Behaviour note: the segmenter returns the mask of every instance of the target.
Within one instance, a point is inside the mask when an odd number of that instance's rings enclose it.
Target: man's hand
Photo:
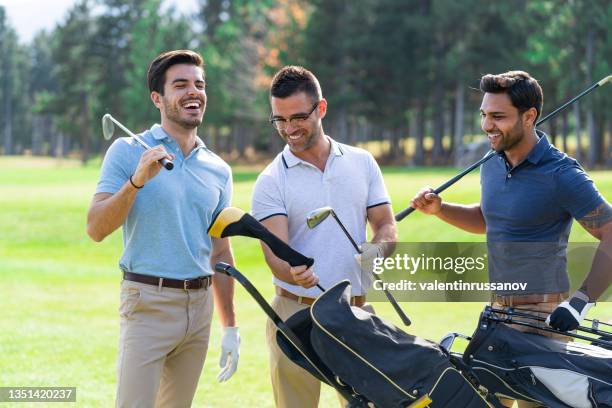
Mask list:
[[[439,213],[441,209],[442,205],[442,200],[438,195],[434,193],[432,188],[428,186],[420,190],[414,197],[410,202],[410,206],[426,214],[433,215]]]
[[[385,256],[386,243],[382,242],[374,243],[364,242],[359,247],[361,253],[355,254],[354,256],[361,269],[365,271],[372,271],[373,261],[377,258],[381,258]]]
[[[219,364],[221,369],[217,378],[218,382],[223,382],[229,380],[236,371],[238,366],[239,356],[240,337],[238,327],[225,327],[223,330],[223,335],[221,344],[222,350]]]
[[[588,296],[581,291],[577,291],[569,300],[561,303],[546,320],[546,323],[552,328],[563,332],[575,330],[579,326],[581,321],[585,318],[588,311],[595,303],[590,303]]]
[[[313,287],[318,284],[319,280],[318,276],[314,272],[310,266],[310,268],[305,265],[301,265],[290,268],[290,273],[292,277],[296,284],[305,288],[309,288]]]
[[[145,151],[141,156],[140,160],[132,178],[133,183],[139,186],[143,186],[147,182],[158,174],[162,167],[162,166],[158,161],[164,158],[172,161],[174,157],[166,152],[162,144]]]

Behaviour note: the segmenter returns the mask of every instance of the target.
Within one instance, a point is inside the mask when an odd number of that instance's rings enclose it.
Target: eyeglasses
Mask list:
[[[320,101],[314,104],[310,112],[306,114],[298,114],[291,117],[287,119],[280,117],[273,117],[271,116],[269,120],[272,125],[278,130],[283,130],[287,128],[288,124],[290,124],[295,127],[298,127],[304,124],[305,121],[309,118],[319,105]]]

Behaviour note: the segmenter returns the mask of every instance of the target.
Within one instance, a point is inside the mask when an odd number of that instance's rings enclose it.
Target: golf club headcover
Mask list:
[[[588,296],[581,291],[577,291],[570,299],[561,303],[546,320],[546,322],[550,327],[563,332],[575,330],[579,326],[581,321],[585,318],[589,310],[594,304],[590,302]]]
[[[227,207],[220,212],[213,221],[209,228],[208,233],[211,237],[222,238],[234,236],[242,236],[255,238],[265,242],[275,255],[279,258],[287,262],[292,266],[306,265],[309,267],[314,264],[314,259],[307,257],[296,251],[273,234],[251,215],[240,209],[235,207]]]

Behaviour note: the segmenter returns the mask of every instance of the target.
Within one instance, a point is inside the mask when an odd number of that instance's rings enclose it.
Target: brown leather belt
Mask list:
[[[193,279],[183,280],[172,279],[140,274],[124,271],[123,274],[123,278],[130,281],[157,286],[165,287],[188,290],[193,289],[207,289],[210,287],[212,280],[212,276],[198,277]]]
[[[515,306],[528,304],[545,303],[550,303],[555,302],[559,303],[568,298],[569,293],[538,294],[518,295],[492,295],[492,302],[498,303],[504,306]]]
[[[312,305],[316,299],[314,298],[299,296],[294,294],[290,292],[285,289],[275,285],[277,295],[293,300],[301,304]],[[359,307],[363,306],[366,302],[366,297],[363,295],[351,297],[351,302],[350,300],[351,305]]]

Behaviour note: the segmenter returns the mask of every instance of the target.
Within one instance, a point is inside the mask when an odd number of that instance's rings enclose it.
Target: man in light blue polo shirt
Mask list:
[[[355,260],[355,251],[336,223],[329,219],[310,231],[306,224],[307,213],[315,209],[326,206],[332,207],[353,238],[363,244],[362,262],[381,254],[388,243],[396,241],[396,229],[389,198],[379,168],[371,154],[364,150],[336,142],[323,132],[322,121],[327,111],[327,101],[323,98],[319,82],[311,72],[301,67],[287,66],[275,74],[271,87],[270,96],[272,110],[271,121],[281,137],[288,145],[259,176],[254,188],[252,203],[252,214],[271,231],[301,253],[315,259],[314,267],[308,269],[304,266],[292,267],[278,258],[263,244],[265,258],[274,276],[276,295],[272,302],[273,309],[284,319],[310,305],[321,292],[315,286],[319,281],[322,287],[329,287],[344,279],[350,279],[352,286],[352,304],[364,307],[366,284],[362,282],[360,265]],[[288,359],[276,345],[274,324],[268,320],[267,338],[270,355],[270,369],[276,407],[310,408],[319,406],[320,382]],[[372,243],[366,243],[366,222],[370,224],[373,234]]]
[[[122,225],[124,250],[119,263],[124,278],[121,284],[119,351],[117,369],[117,407],[190,407],[207,352],[214,301],[224,330],[222,348],[220,381],[228,380],[237,369],[240,337],[236,326],[233,303],[233,282],[230,277],[213,275],[211,265],[221,261],[234,264],[229,239],[210,238],[205,232],[218,212],[230,205],[232,193],[232,179],[230,167],[206,147],[197,134],[197,127],[202,121],[206,105],[203,59],[196,53],[185,49],[162,53],[150,65],[148,76],[151,98],[161,115],[161,125],[156,125],[139,136],[153,148],[145,150],[131,138],[118,138],[108,150],[103,163],[100,177],[88,215],[87,230],[92,239],[99,242]],[[158,160],[163,158],[174,161],[174,169],[164,171]]]
[[[494,294],[493,301],[496,307],[519,306],[524,309],[539,310],[550,326],[560,331],[574,330],[597,299],[606,291],[612,280],[612,207],[601,195],[592,181],[577,162],[551,145],[543,132],[534,128],[542,109],[543,94],[538,82],[526,72],[513,71],[498,75],[484,75],[479,86],[484,94],[481,109],[481,124],[498,156],[483,164],[481,171],[481,203],[468,206],[443,202],[429,187],[422,189],[412,201],[411,206],[426,214],[434,214],[442,220],[466,231],[476,233],[486,233],[489,253],[489,279],[494,282],[527,282],[527,289],[520,293],[502,292]],[[580,289],[567,301],[569,286],[566,261],[566,248],[573,219],[577,220],[589,233],[600,240],[590,271]],[[565,340],[565,336],[536,331],[540,334]],[[520,401],[518,407],[532,407],[531,403]]]

